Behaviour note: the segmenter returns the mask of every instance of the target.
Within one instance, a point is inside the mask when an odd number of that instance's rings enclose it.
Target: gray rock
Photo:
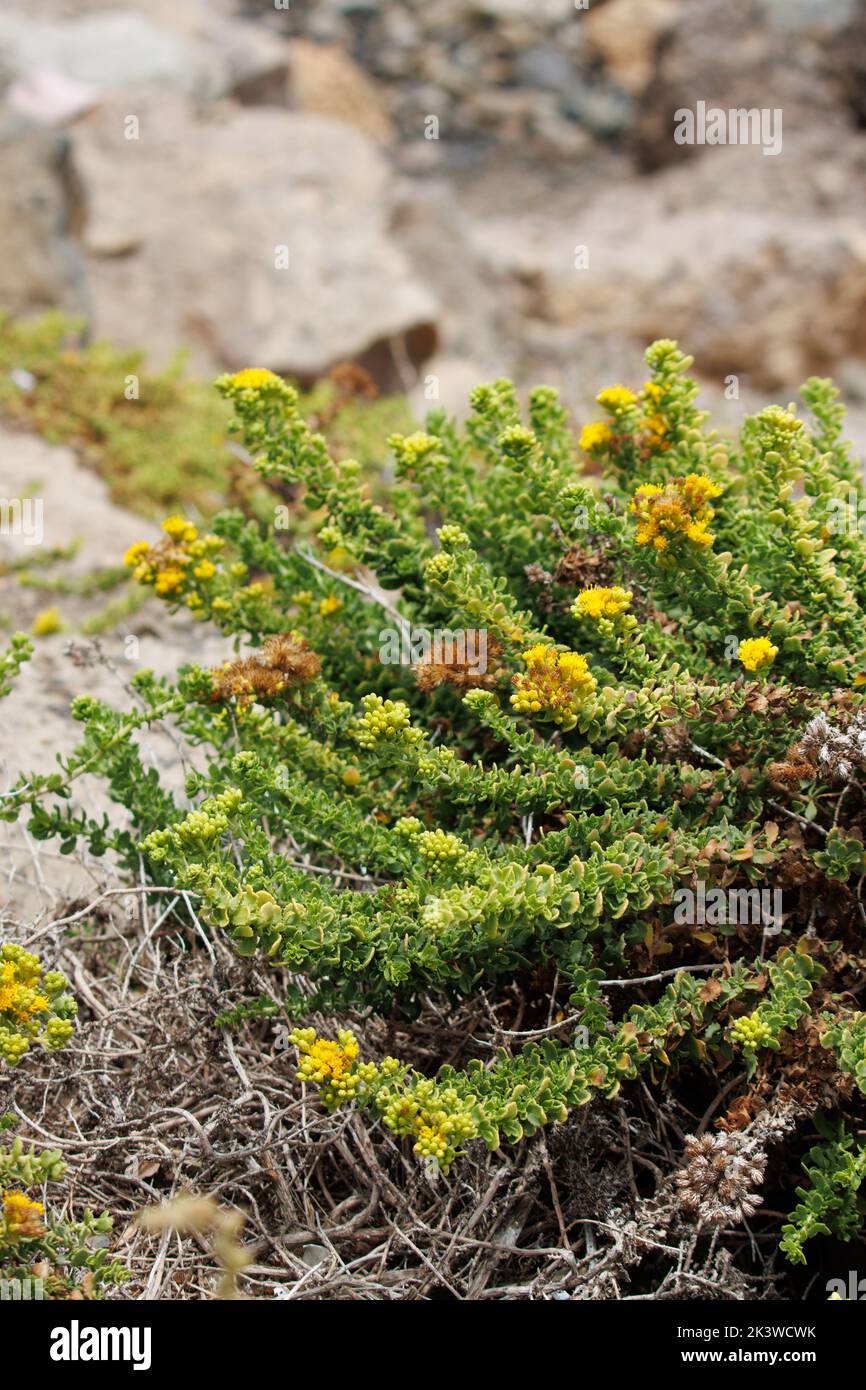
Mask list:
[[[764,158],[760,150],[749,146],[718,147],[636,183],[613,180],[587,200],[574,193],[574,240],[562,236],[563,210],[535,209],[517,217],[511,210],[473,224],[473,235],[496,275],[528,288],[523,313],[536,319],[552,340],[558,327],[571,334],[571,352],[592,336],[643,346],[657,336],[677,338],[696,357],[698,371],[721,382],[731,373],[788,401],[808,374],[830,375],[839,359],[862,357],[862,326],[866,312],[866,241],[860,229],[860,137],[831,131],[815,131],[811,142],[786,149],[784,161]],[[833,164],[843,171],[832,197],[813,188],[810,171]],[[588,265],[576,268],[572,248],[578,242],[588,250]]]
[[[74,164],[86,197],[87,217],[82,236],[88,252],[96,332],[126,344],[139,344],[163,361],[185,342],[201,371],[261,364],[309,381],[345,358],[357,358],[377,346],[405,336],[419,354],[432,351],[438,307],[430,292],[415,279],[389,231],[395,197],[389,165],[365,136],[332,119],[266,108],[218,108],[201,118],[182,95],[144,91],[110,100],[75,125]],[[124,140],[124,120],[131,111],[139,117],[141,139]]]
[[[820,34],[833,33],[843,29],[854,20],[859,7],[859,0],[814,0],[760,0],[764,18],[775,27],[789,33],[813,33]]]
[[[577,78],[563,96],[563,109],[594,135],[603,139],[620,135],[630,128],[634,119],[634,106],[632,100],[624,91],[612,84],[592,84]]]
[[[79,314],[87,307],[83,267],[67,235],[73,215],[74,201],[68,166],[68,139],[15,117],[0,121],[0,305],[6,312],[22,314],[58,307]]]
[[[286,46],[282,39],[260,25],[212,15],[205,31],[181,32],[158,24],[139,13],[110,10],[59,21],[39,21],[12,15],[0,16],[0,51],[13,75],[20,77],[47,70],[104,91],[140,84],[163,85],[208,99],[237,92],[244,100],[284,100]]]
[[[104,88],[143,82],[166,83],[180,88],[193,89],[198,75],[198,61],[194,46],[178,34],[159,27],[137,13],[107,12],[64,22],[36,22],[8,16],[0,16],[0,46],[18,74],[38,68],[56,69],[68,77]]]
[[[516,60],[515,71],[519,82],[524,85],[554,92],[566,92],[574,81],[574,67],[572,62],[560,46],[552,43],[543,43],[534,46],[518,54]]]

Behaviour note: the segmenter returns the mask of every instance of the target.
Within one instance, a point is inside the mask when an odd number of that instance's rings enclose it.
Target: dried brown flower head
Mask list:
[[[683,1208],[707,1224],[720,1225],[739,1221],[753,1214],[763,1199],[753,1191],[762,1184],[767,1157],[741,1132],[686,1137],[685,1145],[687,1163],[676,1175],[675,1182]]]
[[[226,664],[212,671],[212,698],[217,701],[235,699],[242,705],[274,698],[292,686],[312,681],[319,673],[321,668],[320,659],[301,636],[292,633],[269,635],[260,650],[247,657]]]
[[[601,551],[594,551],[575,545],[568,550],[558,562],[554,575],[554,580],[564,587],[582,589],[594,586],[606,586],[612,578],[613,574],[609,561]]]
[[[843,715],[840,724],[833,724],[823,711],[814,716],[806,726],[798,743],[790,750],[784,763],[772,764],[770,771],[775,780],[784,783],[795,783],[808,778],[820,777],[836,784],[850,781],[856,772],[866,771],[866,710],[860,710],[852,716]]]
[[[480,672],[477,658],[467,656],[465,643],[457,640],[444,641],[436,654],[440,660],[419,663],[414,667],[417,686],[421,691],[428,692],[446,683],[461,692],[477,688],[492,689],[496,684],[500,674],[498,659],[502,652],[501,644],[488,634],[486,641],[486,669]]]

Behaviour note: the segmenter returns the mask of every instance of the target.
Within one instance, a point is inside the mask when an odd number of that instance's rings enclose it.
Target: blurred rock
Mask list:
[[[575,269],[564,208],[554,214],[502,215],[475,223],[474,237],[486,250],[494,272],[509,277],[519,294],[521,315],[571,332],[574,338],[604,338],[643,344],[659,336],[676,337],[694,355],[703,374],[742,375],[762,389],[794,388],[809,373],[831,374],[836,360],[864,355],[863,323],[866,316],[866,239],[858,213],[866,160],[866,148],[854,137],[835,143],[832,132],[781,160],[766,160],[755,147],[718,148],[637,184],[612,185],[575,211],[580,243],[588,248],[588,269]],[[807,193],[810,170],[821,167],[841,171],[834,196]],[[568,338],[558,337],[561,347],[568,351]]]
[[[859,7],[860,0],[810,0],[761,0],[762,17],[784,32],[819,33],[839,31],[852,22]]]
[[[375,84],[351,58],[337,47],[296,38],[289,46],[289,79],[288,94],[290,104],[295,110],[342,120],[384,146],[393,139],[393,129]]]
[[[567,91],[574,78],[574,67],[572,61],[562,47],[552,43],[540,43],[518,54],[516,58],[515,71],[521,85],[559,93]]]
[[[604,139],[620,135],[630,127],[634,118],[633,102],[627,93],[612,83],[576,81],[564,96],[564,108],[567,113],[594,135]]]
[[[287,48],[283,40],[262,26],[211,14],[206,28],[184,25],[177,28],[157,23],[141,13],[107,9],[98,13],[54,21],[32,19],[18,14],[0,15],[0,48],[12,73],[25,83],[35,71],[49,69],[63,77],[105,91],[141,84],[159,84],[207,99],[237,92],[244,100],[285,100]]]
[[[609,76],[626,92],[636,96],[648,85],[655,69],[658,50],[663,39],[678,21],[681,7],[677,0],[607,0],[606,4],[588,9],[584,22],[589,42],[602,56]]]
[[[74,217],[74,194],[68,166],[69,145],[65,137],[8,115],[0,121],[0,306],[5,312],[22,314],[57,307],[80,314],[87,306],[81,261],[67,235]]]
[[[167,359],[180,343],[190,343],[194,364],[204,372],[259,363],[308,381],[324,373],[338,361],[362,355],[405,336],[409,356],[425,357],[433,350],[438,306],[428,290],[415,279],[389,231],[396,196],[388,165],[365,135],[327,118],[263,108],[212,107],[203,117],[180,95],[144,90],[111,100],[75,124],[74,164],[84,192],[86,212],[84,231],[96,334],[148,349],[158,361]],[[124,139],[124,120],[134,110],[146,139]]]
[[[11,83],[5,95],[8,107],[30,120],[49,125],[62,125],[93,107],[99,99],[98,89],[91,84],[80,82],[50,68],[35,68]]]
[[[723,20],[716,0],[689,0],[680,7],[676,20],[659,49],[653,78],[642,94],[631,136],[640,165],[647,172],[681,160],[683,154],[698,154],[696,148],[674,144],[675,111],[685,107],[693,110],[700,99],[709,107],[782,109],[786,142],[795,130],[813,130],[825,124],[844,125],[834,84],[821,61],[822,51],[818,44],[801,40],[792,34],[783,34],[766,21],[759,0],[727,0]],[[607,1],[601,15],[611,7],[612,0]]]
[[[141,82],[157,82],[188,89],[195,85],[197,64],[195,52],[188,42],[175,33],[155,25],[139,14],[108,10],[103,13],[62,22],[39,22],[11,16],[0,16],[0,46],[10,57],[16,71],[22,75],[38,67],[50,67],[73,79],[106,88]]]
[[[202,38],[204,53],[202,60],[203,80],[209,84],[209,95],[230,95],[246,104],[286,105],[288,91],[288,46],[284,40],[260,25],[211,17],[206,33]]]

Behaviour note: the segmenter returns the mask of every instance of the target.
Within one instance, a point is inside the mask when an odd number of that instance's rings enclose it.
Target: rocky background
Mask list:
[[[256,363],[311,384],[345,359],[363,364],[383,391],[405,391],[419,416],[434,400],[459,413],[473,384],[496,375],[556,384],[579,422],[605,382],[640,380],[642,348],[653,336],[676,336],[694,355],[708,405],[728,421],[770,397],[787,402],[808,373],[834,374],[848,396],[854,439],[866,440],[866,3],[854,0],[593,0],[586,11],[567,0],[299,0],[136,0],[111,9],[104,0],[4,0],[0,20],[0,310],[27,316],[57,307],[83,317],[87,335],[146,350],[156,365],[184,347],[199,376]],[[115,557],[147,528],[117,507],[73,451],[5,427],[0,435],[0,496],[24,496],[37,479],[49,504],[46,545],[80,541],[76,572]],[[46,639],[0,730],[0,787],[22,766],[49,761],[74,738],[67,699],[84,686],[57,637]],[[784,148],[776,158],[753,146],[686,148],[673,141],[674,111],[702,100],[711,105],[783,109]],[[147,612],[141,661],[168,671],[190,655],[190,627]],[[21,627],[32,621],[20,591],[7,579],[0,604]],[[86,674],[87,688],[115,695],[119,675],[100,665]],[[208,661],[197,629],[195,655]]]
[[[95,0],[5,0],[0,30],[0,307],[22,314],[58,304],[86,316],[92,333],[146,348],[157,363],[183,344],[201,374],[258,361],[309,382],[344,358],[363,361],[385,389],[413,389],[433,375],[445,404],[459,408],[467,385],[492,372],[560,382],[577,410],[602,377],[634,370],[640,347],[655,334],[675,335],[694,352],[709,386],[735,373],[743,386],[786,396],[807,372],[837,373],[854,405],[866,402],[866,226],[863,219],[866,154],[866,6],[853,0],[593,0],[587,11],[568,0],[295,0],[284,10],[272,0],[137,0],[114,10]],[[673,142],[673,111],[701,100],[717,105],[783,108],[785,149],[774,159],[754,146],[694,149]],[[575,269],[576,246],[587,247],[588,269]]]

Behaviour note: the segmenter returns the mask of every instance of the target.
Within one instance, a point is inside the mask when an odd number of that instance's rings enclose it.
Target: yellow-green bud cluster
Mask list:
[[[471,1098],[462,1098],[454,1087],[438,1085],[428,1078],[420,1078],[413,1086],[392,1094],[385,1104],[382,1113],[384,1122],[396,1135],[414,1137],[413,1151],[421,1157],[435,1160],[443,1171],[447,1171],[463,1143],[478,1134]]]
[[[435,554],[426,562],[425,571],[426,578],[433,583],[442,582],[449,576],[454,564],[453,556],[444,549]]]
[[[243,797],[239,789],[229,789],[217,796],[207,800],[197,809],[189,813],[185,819],[175,825],[151,832],[142,843],[142,849],[155,862],[167,859],[172,848],[196,848],[209,845],[220,838],[228,828],[230,817],[242,803]]]
[[[747,1051],[755,1051],[768,1043],[772,1037],[772,1031],[763,1020],[756,1014],[746,1015],[736,1020],[731,1027],[731,1037],[733,1041],[741,1046]]]
[[[458,526],[451,523],[438,528],[436,534],[444,550],[451,550],[466,547],[470,542],[469,536]]]
[[[453,867],[462,862],[466,857],[468,852],[462,841],[455,834],[438,829],[426,832],[419,836],[417,846],[418,852],[427,865],[434,869]]]
[[[423,737],[421,732],[411,727],[409,706],[403,701],[384,700],[375,693],[364,697],[362,703],[365,711],[356,728],[356,739],[363,748],[372,749],[382,742],[417,743]]]
[[[415,816],[401,817],[394,825],[394,832],[408,839],[412,839],[422,832],[423,828],[422,822]]]

